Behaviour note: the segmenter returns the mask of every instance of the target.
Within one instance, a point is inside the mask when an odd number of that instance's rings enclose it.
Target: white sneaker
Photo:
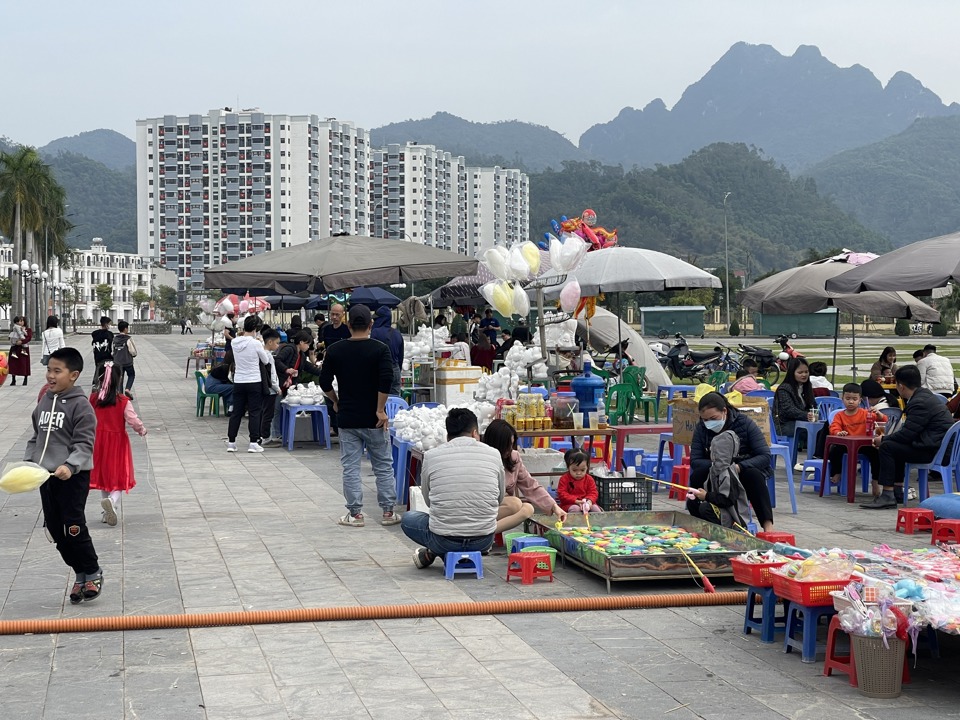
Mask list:
[[[233,452],[233,453],[237,452],[237,446],[235,442],[227,442],[227,452]]]
[[[795,472],[796,471],[802,471],[803,469],[803,464],[802,462],[798,462],[794,467]]]
[[[264,448],[257,443],[250,443],[247,450],[248,453],[260,453],[264,452]]]
[[[110,526],[116,526],[118,521],[116,509],[110,497],[102,498],[101,505],[103,512],[103,518],[105,523]]]

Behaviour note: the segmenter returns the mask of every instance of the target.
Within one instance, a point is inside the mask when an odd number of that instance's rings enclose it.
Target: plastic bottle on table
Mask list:
[[[608,426],[608,420],[606,412],[605,402],[603,397],[599,397],[597,404],[598,424],[598,429],[606,429]]]
[[[874,434],[876,423],[876,417],[874,411],[868,411],[866,421],[866,436],[873,436]]]

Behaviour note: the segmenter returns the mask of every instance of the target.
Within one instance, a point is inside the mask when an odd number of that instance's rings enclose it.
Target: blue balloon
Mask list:
[[[548,243],[544,241],[539,241],[538,246],[540,249],[545,251],[549,251],[549,247]]]
[[[561,228],[559,223],[555,219],[551,219],[550,224],[551,228],[555,235],[559,236],[561,232]]]
[[[562,215],[561,218],[561,222],[566,222],[568,219],[568,217],[564,215]]]

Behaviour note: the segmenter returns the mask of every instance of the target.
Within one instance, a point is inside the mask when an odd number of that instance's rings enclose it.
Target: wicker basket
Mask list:
[[[902,680],[906,643],[895,637],[888,639],[889,648],[884,646],[882,638],[851,635],[852,650],[857,671],[857,681],[861,693],[868,697],[877,698],[895,698],[901,695]]]

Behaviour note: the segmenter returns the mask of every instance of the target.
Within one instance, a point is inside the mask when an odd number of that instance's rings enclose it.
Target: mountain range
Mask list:
[[[597,161],[608,175],[612,165],[628,169],[674,164],[714,143],[746,144],[763,161],[771,160],[794,174],[805,174],[820,190],[867,227],[899,244],[959,228],[960,146],[956,141],[960,118],[960,105],[947,104],[908,73],[896,73],[885,86],[868,70],[858,65],[842,69],[828,60],[815,47],[803,46],[787,57],[769,46],[738,43],[722,56],[670,109],[659,99],[640,110],[625,107],[616,118],[584,131],[577,146],[551,128],[513,120],[495,123],[475,123],[441,111],[426,119],[397,122],[370,131],[373,145],[414,141],[464,155],[471,164],[520,167],[531,174],[531,208],[536,208],[540,199],[558,196],[553,183],[564,185],[567,169]],[[66,187],[79,237],[101,236],[118,249],[135,250],[135,143],[124,135],[108,130],[96,130],[53,141],[40,149]],[[598,204],[585,191],[578,203]],[[609,215],[615,208],[595,208]],[[570,212],[566,206],[549,213]]]

